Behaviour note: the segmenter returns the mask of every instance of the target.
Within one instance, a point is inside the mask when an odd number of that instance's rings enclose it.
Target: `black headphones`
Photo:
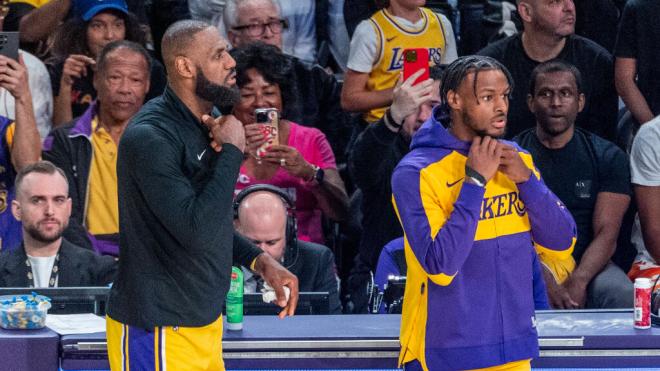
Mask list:
[[[268,184],[255,184],[247,187],[242,190],[235,196],[233,204],[233,216],[236,221],[239,217],[238,212],[241,202],[250,194],[263,191],[272,193],[278,196],[283,202],[286,208],[287,217],[285,233],[286,247],[283,264],[287,269],[295,264],[298,258],[297,227],[297,222],[295,216],[295,202],[292,196],[282,188]]]

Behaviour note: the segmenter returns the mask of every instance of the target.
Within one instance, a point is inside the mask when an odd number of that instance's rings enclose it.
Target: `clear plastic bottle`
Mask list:
[[[230,287],[227,295],[226,302],[227,328],[229,330],[242,330],[243,326],[243,302],[244,290],[243,273],[241,269],[237,267],[232,267],[231,276]]]

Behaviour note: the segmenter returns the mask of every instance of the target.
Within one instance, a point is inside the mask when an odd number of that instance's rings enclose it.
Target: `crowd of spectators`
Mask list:
[[[570,210],[579,231],[571,259],[556,261],[539,251],[534,284],[538,308],[619,308],[632,306],[632,282],[637,277],[660,277],[660,121],[660,3],[653,0],[519,0],[515,1],[333,0],[11,0],[0,12],[0,29],[19,32],[20,48],[18,60],[0,54],[0,286],[60,286],[107,285],[115,274],[120,231],[118,200],[124,190],[117,187],[117,156],[122,133],[145,102],[166,92],[167,75],[159,44],[166,27],[178,20],[192,18],[210,23],[230,43],[236,71],[237,101],[232,107],[215,107],[213,115],[233,114],[245,125],[246,149],[235,190],[241,200],[234,209],[235,228],[299,276],[301,291],[329,291],[333,312],[357,313],[384,310],[371,300],[386,287],[388,274],[406,275],[403,233],[392,200],[391,176],[398,162],[404,157],[417,130],[427,119],[441,114],[442,68],[467,52],[492,57],[507,67],[513,80],[505,139],[513,140],[531,154],[544,181]],[[424,48],[429,51],[430,79],[414,85],[418,74],[402,79],[403,49]],[[254,112],[267,107],[278,110],[277,143],[261,129]],[[214,90],[203,72],[196,81],[199,96],[230,93]],[[260,280],[244,266],[246,281],[253,291]],[[500,204],[483,205],[482,213],[499,213]],[[475,6],[484,16],[474,22]],[[203,157],[203,152],[190,154],[191,161]]]

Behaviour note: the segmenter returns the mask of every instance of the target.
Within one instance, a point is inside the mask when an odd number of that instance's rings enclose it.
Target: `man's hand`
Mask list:
[[[500,144],[502,148],[499,171],[505,174],[509,179],[515,183],[523,183],[530,179],[533,170],[526,166],[517,149],[509,145],[504,144]]]
[[[431,99],[433,87],[433,79],[428,79],[412,86],[416,79],[423,74],[424,70],[419,70],[412,75],[406,80],[402,82],[402,76],[400,76],[394,89],[393,94],[393,101],[390,110],[393,119],[396,121],[395,124],[402,124],[405,119],[410,115],[415,114],[420,106]]]
[[[227,143],[234,145],[243,153],[245,149],[245,133],[242,122],[232,115],[225,115],[215,119],[208,115],[202,115],[202,121],[210,130],[209,135],[212,139],[210,144],[216,152],[220,152],[222,149],[222,144]]]
[[[298,278],[281,265],[267,253],[262,253],[257,258],[255,266],[255,271],[275,290],[276,298],[276,304],[283,308],[278,317],[283,318],[287,316],[293,316],[297,306],[299,289],[298,282]],[[287,299],[284,290],[285,285],[290,289],[290,294],[287,302]]]
[[[74,84],[74,79],[83,77],[87,75],[87,65],[95,65],[95,60],[85,55],[71,54],[65,61],[62,72],[61,79],[60,83],[62,87],[70,87]]]
[[[578,303],[574,300],[572,298],[568,290],[563,285],[559,285],[552,274],[546,266],[543,266],[543,275],[551,307],[555,309],[574,309],[579,307]]]
[[[281,166],[285,170],[292,176],[305,180],[309,179],[313,176],[315,172],[313,167],[310,163],[306,161],[302,154],[295,148],[287,145],[274,145],[269,147],[264,158],[265,161],[272,164]]]
[[[579,304],[574,300],[573,300],[568,291],[564,286],[558,284],[553,280],[551,284],[546,281],[548,294],[550,301],[550,305],[555,309],[574,309],[579,308]]]
[[[502,152],[502,147],[497,140],[488,136],[483,137],[475,136],[469,151],[466,166],[468,166],[484,177],[487,182],[489,180],[494,176],[498,169]]]
[[[21,101],[24,99],[31,99],[27,69],[24,63],[22,55],[19,54],[19,62],[0,54],[0,87],[4,88],[13,96],[16,101]]]
[[[577,304],[577,308],[585,308],[587,290],[588,282],[578,277],[574,271],[562,285],[566,290],[570,296],[573,301]]]

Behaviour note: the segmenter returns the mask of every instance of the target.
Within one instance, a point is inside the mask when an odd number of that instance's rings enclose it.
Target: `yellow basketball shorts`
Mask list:
[[[106,315],[106,330],[108,357],[112,371],[151,370],[157,371],[178,370],[206,370],[210,371],[225,370],[222,358],[222,316],[209,325],[201,327],[175,327],[169,326],[157,327],[150,330],[133,327],[116,321]]]

